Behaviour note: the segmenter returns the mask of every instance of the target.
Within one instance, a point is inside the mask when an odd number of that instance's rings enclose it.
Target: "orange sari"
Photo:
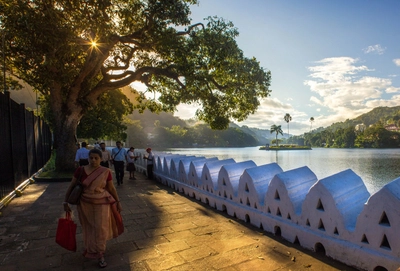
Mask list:
[[[106,241],[119,236],[123,231],[123,227],[122,218],[116,207],[116,201],[112,195],[105,189],[107,181],[111,181],[110,179],[111,173],[110,169],[104,167],[100,167],[91,173],[85,178],[82,175],[82,181],[84,188],[80,201],[80,203],[77,207],[79,216],[80,223],[82,227],[83,237],[85,250],[83,254],[85,257],[92,258],[99,258],[103,256],[106,249]]]

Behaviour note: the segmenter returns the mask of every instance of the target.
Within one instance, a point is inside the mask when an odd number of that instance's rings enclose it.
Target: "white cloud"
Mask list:
[[[324,106],[329,111],[333,113],[329,116],[326,116],[320,121],[329,125],[333,122],[340,121],[349,118],[353,118],[359,115],[367,112],[378,106],[382,106],[386,104],[395,104],[391,101],[380,100],[383,93],[398,93],[400,89],[392,86],[391,79],[368,76],[364,73],[373,71],[364,65],[357,65],[358,59],[347,57],[339,57],[335,58],[327,58],[317,62],[316,65],[308,68],[311,73],[309,76],[313,79],[304,81],[304,84],[310,88],[317,96],[311,96],[310,101],[320,106]]]
[[[285,125],[284,117],[286,113],[289,113],[293,118],[290,126],[290,128],[295,121],[301,123],[300,119],[304,119],[305,113],[297,110],[290,104],[283,103],[279,99],[275,98],[269,98],[261,101],[260,106],[255,114],[249,116],[245,121],[237,123],[239,125],[246,125],[250,127],[254,127],[262,129],[270,129],[271,125],[275,124],[278,125]],[[295,130],[291,128],[290,131],[291,135]]]
[[[177,112],[174,113],[175,116],[180,118],[183,119],[190,119],[194,117],[195,117],[195,111],[201,107],[200,105],[192,104],[179,104],[177,107]]]
[[[400,66],[400,59],[393,59],[393,63],[394,62],[396,66]]]
[[[375,100],[367,101],[366,106],[371,109],[369,109],[370,111],[372,108],[379,107],[391,107],[398,106],[398,105],[400,102],[400,95],[394,95],[391,100],[387,100],[379,99]]]
[[[398,88],[390,86],[390,88],[389,86],[386,90],[386,93],[395,93],[400,92],[400,88]]]
[[[380,55],[382,55],[386,49],[386,47],[384,48],[382,48],[380,44],[375,44],[377,45],[372,45],[367,47],[367,48],[362,49],[365,54],[372,53],[376,53]]]
[[[314,102],[314,103],[319,105],[323,105],[323,102],[321,100],[314,96],[311,96],[310,101]]]

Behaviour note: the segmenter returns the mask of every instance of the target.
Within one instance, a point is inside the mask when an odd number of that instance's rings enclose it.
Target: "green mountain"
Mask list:
[[[395,106],[397,107],[378,107],[374,109],[367,113],[363,114],[353,120],[363,123],[368,126],[372,124],[374,124],[380,121],[381,122],[385,124],[390,124],[387,122],[398,122],[400,119],[400,106]]]
[[[400,105],[395,107],[379,107],[375,108],[367,113],[361,115],[353,119],[347,119],[346,121],[342,122],[333,123],[333,124],[325,128],[320,127],[314,130],[313,129],[313,133],[328,129],[334,131],[339,129],[343,129],[356,126],[358,124],[363,124],[367,126],[367,127],[374,124],[380,122],[384,125],[393,124],[400,126]]]

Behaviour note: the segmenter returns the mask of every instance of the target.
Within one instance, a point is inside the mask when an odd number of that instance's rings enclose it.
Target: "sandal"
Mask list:
[[[107,264],[103,257],[101,258],[100,258],[98,263],[99,263],[100,268],[104,268],[108,265]]]

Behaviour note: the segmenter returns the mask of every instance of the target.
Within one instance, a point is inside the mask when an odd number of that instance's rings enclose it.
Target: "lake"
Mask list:
[[[259,150],[259,147],[247,147],[245,148],[173,148],[162,150],[162,151],[184,155],[194,155],[198,157],[204,156],[205,158],[216,157],[221,160],[224,159],[232,158],[237,162],[252,160],[259,166],[265,164],[275,162],[285,171],[305,166],[308,166],[315,174],[320,179],[327,177],[349,168],[362,178],[369,192],[372,194],[376,192],[386,184],[392,181],[400,176],[400,149],[343,149],[315,148],[311,150],[271,151]]]

